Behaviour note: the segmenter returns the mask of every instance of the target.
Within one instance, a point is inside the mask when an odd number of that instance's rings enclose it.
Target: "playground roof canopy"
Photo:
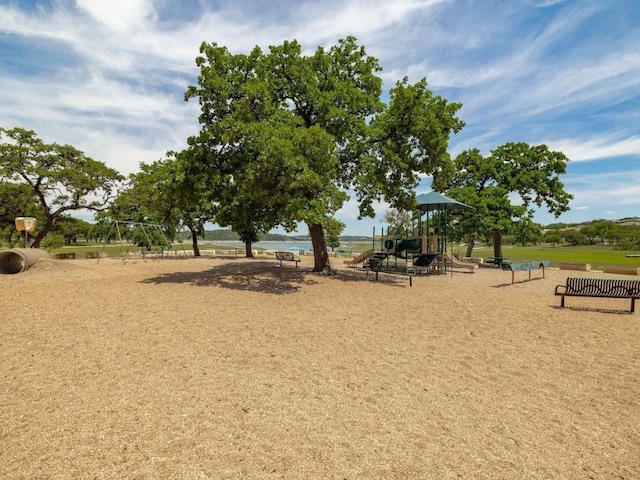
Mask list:
[[[434,191],[432,191],[426,194],[421,194],[416,197],[420,212],[428,212],[440,210],[450,211],[453,210],[474,210],[474,208],[445,196]]]

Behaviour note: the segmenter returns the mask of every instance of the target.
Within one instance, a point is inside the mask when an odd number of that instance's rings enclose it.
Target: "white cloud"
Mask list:
[[[640,198],[640,170],[607,173],[602,172],[578,175],[568,175],[563,179],[567,190],[575,196],[572,203],[595,210],[605,207],[620,209],[618,208],[637,205]]]
[[[329,40],[334,43],[335,38],[347,35],[364,36],[380,31],[408,20],[416,12],[430,8],[448,0],[398,0],[391,2],[380,1],[374,2],[363,0],[354,0],[349,2],[312,2],[302,3],[297,13],[301,28],[294,35],[295,37],[302,36],[312,43],[323,43]]]
[[[96,21],[105,25],[110,29],[119,32],[131,31],[143,26],[149,18],[153,16],[154,12],[152,1],[146,0],[109,0],[108,2],[91,0],[76,0],[77,7],[86,12]]]
[[[563,152],[571,161],[585,161],[626,156],[638,155],[640,151],[640,136],[633,136],[623,139],[617,139],[610,136],[601,136],[596,138],[586,139],[573,139],[551,140],[543,143],[547,144],[551,150]]]

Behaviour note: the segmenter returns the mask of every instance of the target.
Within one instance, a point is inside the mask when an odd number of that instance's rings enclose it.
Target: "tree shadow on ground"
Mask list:
[[[511,281],[504,283],[493,285],[493,288],[501,288],[519,284],[527,284],[536,281],[541,280],[545,280],[545,278],[543,277],[533,277],[535,278],[521,280],[517,280],[512,283]]]
[[[368,281],[394,287],[409,287],[409,278],[407,275],[397,274],[381,271],[378,276],[377,281],[375,272],[367,271],[363,269],[351,269],[347,270],[339,270],[335,276],[336,280],[347,282],[357,282]],[[415,282],[417,277],[418,278],[426,277],[423,275],[417,276],[413,276],[413,282]]]
[[[247,261],[231,261],[200,272],[178,272],[163,274],[142,280],[141,283],[158,284],[188,284],[198,287],[216,286],[222,288],[259,292],[280,295],[290,294],[298,291],[305,285],[315,285],[320,274],[316,273],[306,268],[275,264],[268,261]],[[375,281],[375,274],[370,272],[367,276],[365,271],[353,270],[339,270],[335,276],[327,276],[332,280],[344,282],[352,282]],[[408,277],[380,273],[378,283],[396,287],[408,286]]]

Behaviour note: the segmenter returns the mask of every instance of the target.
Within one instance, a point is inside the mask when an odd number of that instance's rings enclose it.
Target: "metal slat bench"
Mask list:
[[[635,312],[635,300],[640,298],[640,280],[630,279],[599,278],[579,277],[568,277],[565,285],[557,285],[554,294],[561,297],[561,307],[565,307],[565,296],[597,297],[606,298],[624,298],[631,299],[631,312]]]

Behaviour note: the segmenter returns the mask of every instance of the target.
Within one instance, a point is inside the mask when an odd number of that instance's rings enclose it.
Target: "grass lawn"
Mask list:
[[[619,265],[635,266],[640,267],[640,257],[625,257],[629,254],[638,254],[638,252],[615,250],[607,246],[558,246],[554,247],[548,246],[527,246],[527,247],[508,245],[502,247],[503,255],[506,259],[518,261],[525,260],[551,260],[552,266],[557,267],[560,262],[568,262],[587,263],[591,264],[592,269],[601,270],[606,266]],[[473,256],[485,258],[493,257],[493,247],[474,247]],[[458,247],[451,249],[456,253],[465,253],[465,247]]]

